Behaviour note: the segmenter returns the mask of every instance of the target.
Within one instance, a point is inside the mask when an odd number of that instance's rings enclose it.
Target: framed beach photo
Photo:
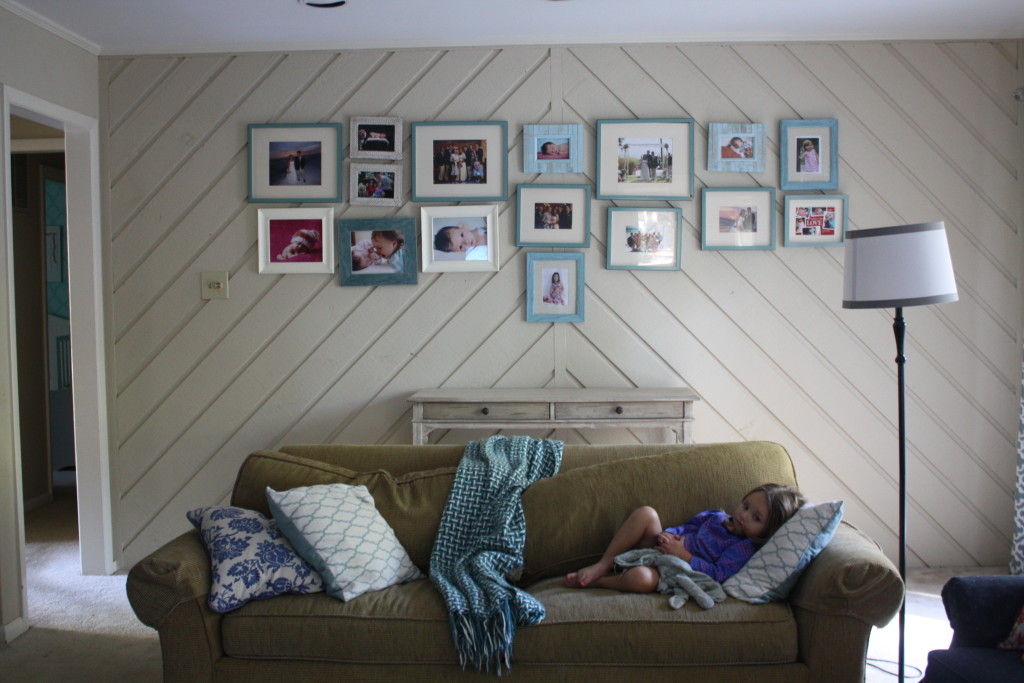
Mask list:
[[[334,251],[333,208],[311,208],[258,209],[258,272],[269,274],[317,274],[334,272]]]
[[[782,190],[833,190],[838,188],[838,121],[834,119],[817,120],[781,120],[780,125],[780,186]]]
[[[804,196],[786,195],[784,206],[784,246],[835,246],[843,244],[847,225],[848,195],[817,194]]]
[[[402,158],[403,131],[403,122],[401,117],[362,116],[352,116],[349,123],[350,131],[350,158],[384,159],[395,160]]]
[[[603,199],[639,199],[692,200],[694,180],[693,156],[694,124],[692,118],[677,119],[623,120],[598,120],[597,125],[597,197]]]
[[[252,124],[248,126],[249,202],[342,202],[342,126],[338,124],[300,124],[290,125]]]
[[[500,267],[498,248],[499,205],[460,205],[456,206],[433,206],[421,208],[422,268],[424,272],[464,272],[497,271]]]
[[[653,209],[609,207],[607,218],[608,231],[606,244],[608,269],[663,270],[679,270],[681,262],[681,250],[682,210],[677,208],[663,209]]]
[[[583,126],[578,124],[566,125],[523,125],[523,148],[524,160],[523,169],[525,173],[583,173]]]
[[[343,286],[367,286],[417,283],[417,233],[415,218],[387,218],[383,219],[339,219],[338,227],[339,284]]]
[[[590,243],[590,210],[591,190],[589,185],[518,185],[517,190],[517,221],[516,242],[517,246],[576,247],[588,247]]]
[[[420,122],[412,124],[412,201],[505,201],[508,197],[507,122]]]
[[[701,192],[702,214],[702,250],[756,249],[770,250],[775,248],[776,213],[774,188],[703,188]]]
[[[526,318],[528,322],[584,322],[584,295],[585,291],[584,256],[583,252],[563,252],[548,253],[527,253],[527,309]]]
[[[763,172],[765,168],[765,126],[761,124],[744,124],[710,123],[708,129],[708,171],[717,172]]]
[[[390,207],[401,205],[403,196],[402,181],[402,167],[398,165],[368,162],[358,162],[352,161],[349,169],[350,187],[349,200],[351,204]]]

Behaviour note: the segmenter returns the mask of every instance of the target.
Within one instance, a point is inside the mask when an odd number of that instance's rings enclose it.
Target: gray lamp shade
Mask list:
[[[850,231],[846,233],[843,308],[892,308],[950,302],[959,299],[946,235],[944,222],[937,222]]]

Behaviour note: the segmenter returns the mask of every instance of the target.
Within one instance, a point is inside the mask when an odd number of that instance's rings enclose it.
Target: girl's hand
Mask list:
[[[692,554],[685,548],[685,539],[680,536],[666,532],[661,532],[657,538],[657,547],[664,553],[674,555],[686,561],[692,560]]]

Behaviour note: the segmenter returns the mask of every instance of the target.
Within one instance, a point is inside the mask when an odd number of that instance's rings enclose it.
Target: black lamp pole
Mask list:
[[[898,677],[899,683],[904,683],[905,659],[906,586],[906,440],[905,417],[905,367],[904,343],[906,326],[901,307],[896,307],[893,328],[896,340],[897,354],[895,361],[897,365],[898,383],[898,422],[899,444],[899,572],[905,588],[904,598],[899,612]]]

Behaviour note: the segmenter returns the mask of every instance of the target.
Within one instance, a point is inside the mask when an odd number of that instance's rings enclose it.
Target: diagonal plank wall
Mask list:
[[[553,325],[525,323],[525,250],[514,245],[515,200],[501,204],[501,270],[496,273],[420,274],[418,286],[339,287],[334,277],[257,274],[256,205],[247,203],[246,126],[251,123],[341,122],[353,115],[397,115],[409,123],[422,120],[508,120],[511,191],[516,183],[593,183],[596,119],[691,116],[696,122],[696,186],[777,186],[779,119],[839,118],[841,192],[850,195],[850,229],[942,219],[947,223],[962,298],[957,304],[909,309],[910,564],[936,566],[1003,564],[1009,555],[1021,361],[1021,126],[1012,91],[1021,85],[1021,43],[999,42],[603,46],[160,56],[101,59],[116,369],[116,530],[127,566],[185,528],[184,510],[225,500],[241,458],[255,449],[297,442],[407,442],[411,437],[406,396],[427,387],[690,386],[700,394],[694,434],[699,442],[770,438],[787,446],[811,499],[845,498],[849,517],[895,555],[896,473],[895,381],[890,311],[841,310],[842,248],[780,248],[766,252],[701,252],[698,201],[673,203],[684,209],[683,266],[679,273],[605,270],[605,201],[595,200],[586,268],[586,323]],[[522,173],[521,127],[529,123],[583,123],[586,174],[541,176]],[[706,132],[709,121],[767,123],[770,155],[766,173],[706,173]],[[203,270],[230,270],[230,300],[202,302],[197,277]],[[399,209],[335,206],[337,217],[419,216],[409,196]],[[651,435],[618,431],[556,434],[570,441],[631,442]]]

